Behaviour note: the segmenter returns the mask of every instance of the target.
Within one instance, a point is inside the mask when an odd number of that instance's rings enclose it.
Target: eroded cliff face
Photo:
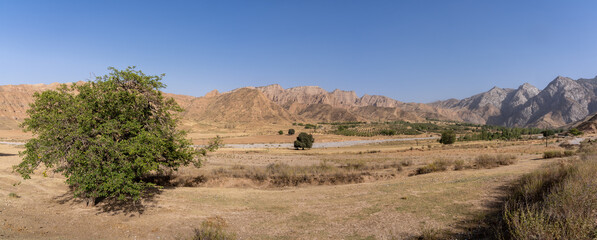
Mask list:
[[[331,92],[329,92],[319,87],[313,86],[297,87],[286,89],[277,84],[265,86],[256,88],[272,101],[283,107],[300,118],[318,121],[392,121],[396,120],[419,121],[423,121],[426,117],[440,119],[463,121],[452,110],[442,110],[425,104],[413,103],[404,103],[385,96],[375,95],[365,95],[359,98],[354,91],[345,91],[337,89]],[[334,114],[327,114],[331,112]]]

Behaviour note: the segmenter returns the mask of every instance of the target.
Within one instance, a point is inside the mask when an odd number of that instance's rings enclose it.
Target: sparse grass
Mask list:
[[[200,227],[194,230],[194,235],[192,240],[232,240],[237,239],[236,235],[231,233],[226,232],[225,229],[227,226],[226,222],[220,217],[214,217],[212,218],[208,218],[207,220],[203,221]]]
[[[493,155],[484,154],[477,156],[475,159],[475,167],[480,168],[493,168],[501,166],[510,165],[516,163],[517,159],[515,155],[507,154],[501,154]]]
[[[466,167],[465,161],[461,159],[457,159],[459,160],[454,161],[454,170],[456,170],[456,171],[465,169]]]
[[[572,156],[576,153],[575,152],[570,150],[565,150],[567,151],[548,151],[544,152],[543,157],[544,159],[555,158],[565,157]]]
[[[417,175],[421,174],[425,174],[435,172],[446,171],[450,165],[451,166],[453,162],[449,160],[440,159],[426,165],[422,167],[417,169],[416,172]]]
[[[502,233],[506,239],[595,239],[597,235],[597,211],[597,178],[593,177],[597,169],[597,158],[594,156],[586,161],[561,162],[524,176],[517,185],[504,207]]]
[[[276,187],[293,186],[298,186],[304,184],[320,185],[325,184],[338,184],[359,183],[364,182],[365,177],[369,177],[386,179],[395,176],[397,172],[402,171],[402,166],[400,161],[395,161],[379,163],[371,163],[360,161],[351,161],[351,162],[340,164],[331,164],[324,162],[319,164],[304,166],[299,166],[282,163],[273,163],[264,167],[256,166],[248,166],[236,164],[228,168],[221,167],[213,170],[209,173],[192,179],[186,179],[173,185],[195,186],[208,181],[225,178],[247,179],[260,184],[271,185]]]
[[[402,162],[401,160],[401,165],[405,167],[413,165],[413,161],[411,160],[403,160]]]
[[[435,228],[427,227],[423,227],[421,230],[421,235],[416,239],[421,240],[437,240],[446,239],[446,237],[444,233],[440,230]]]

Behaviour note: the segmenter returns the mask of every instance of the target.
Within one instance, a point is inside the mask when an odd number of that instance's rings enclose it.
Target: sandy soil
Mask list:
[[[253,187],[186,187],[166,188],[152,199],[146,199],[142,211],[132,210],[128,207],[108,205],[89,206],[83,201],[72,199],[62,176],[50,173],[46,178],[37,173],[31,180],[23,180],[12,171],[12,166],[20,162],[19,146],[0,145],[0,239],[185,239],[190,237],[194,229],[206,218],[220,216],[228,223],[228,231],[236,233],[240,239],[359,239],[370,237],[377,239],[402,238],[417,235],[424,229],[444,229],[459,231],[463,223],[479,217],[501,193],[501,188],[523,174],[535,169],[547,161],[538,159],[546,147],[540,142],[488,142],[466,143],[444,148],[433,141],[424,143],[387,143],[344,148],[314,149],[309,151],[275,150],[268,149],[249,151],[225,149],[211,155],[202,170],[237,164],[261,166],[271,163],[280,162],[297,165],[318,163],[322,161],[341,162],[354,160],[372,162],[394,159],[407,159],[413,161],[413,166],[407,167],[395,179],[354,184],[292,187],[278,189]],[[491,169],[452,171],[413,176],[408,176],[419,166],[435,159],[472,159],[480,153],[506,153],[517,154],[519,160],[518,164]],[[183,169],[181,174],[194,174],[194,170]]]

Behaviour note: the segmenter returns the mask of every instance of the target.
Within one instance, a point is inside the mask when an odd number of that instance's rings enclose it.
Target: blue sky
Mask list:
[[[23,84],[79,81],[107,73],[107,66],[122,68],[133,65],[150,74],[166,73],[167,92],[197,96],[201,96],[214,89],[225,91],[245,86],[260,86],[277,83],[285,87],[316,85],[330,91],[336,89],[355,90],[359,96],[366,93],[385,95],[402,101],[427,102],[450,98],[464,98],[496,86],[515,88],[526,81],[542,89],[558,75],[576,78],[591,78],[597,75],[597,1],[355,1],[104,1],[8,1],[0,1],[0,84]]]

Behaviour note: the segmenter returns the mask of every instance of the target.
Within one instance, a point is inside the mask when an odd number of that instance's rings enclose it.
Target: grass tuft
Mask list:
[[[437,160],[422,167],[417,169],[416,171],[416,175],[422,174],[426,174],[434,172],[446,171],[453,163],[452,161],[446,160],[440,159],[442,160]]]
[[[237,239],[236,235],[231,233],[226,232],[225,229],[227,225],[225,221],[220,217],[214,217],[212,218],[208,218],[207,220],[203,221],[200,227],[194,230],[194,235],[192,240],[232,240]]]
[[[516,163],[517,159],[515,155],[509,155],[503,154],[493,155],[483,154],[478,156],[475,160],[475,167],[480,168],[493,168],[501,166],[510,165]]]
[[[545,159],[554,158],[558,158],[572,156],[576,153],[573,151],[567,150],[565,151],[548,151],[544,152],[543,157]]]

